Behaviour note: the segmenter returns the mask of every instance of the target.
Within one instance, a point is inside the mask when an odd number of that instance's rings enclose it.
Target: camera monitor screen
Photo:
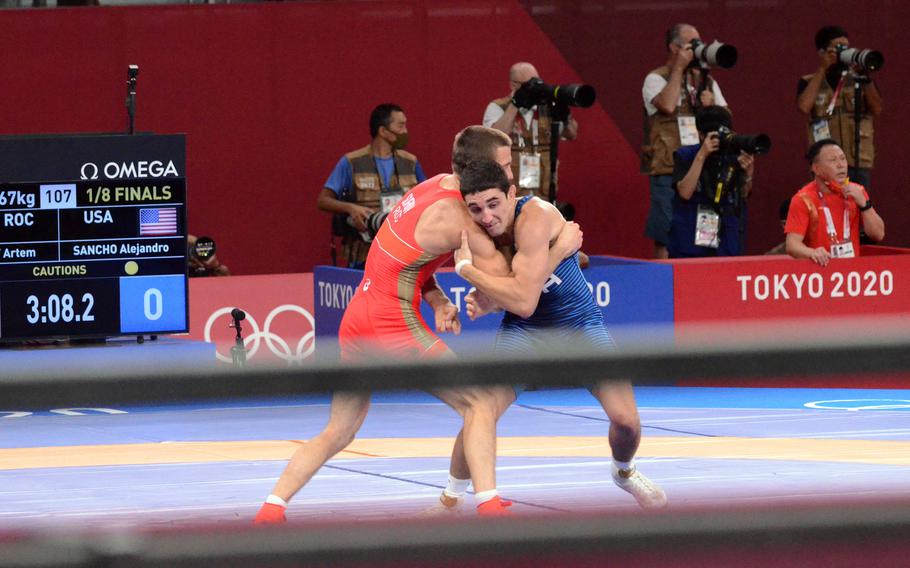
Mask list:
[[[109,174],[121,174],[127,164],[127,175],[140,173],[141,177],[106,176],[104,170],[87,160],[78,177],[45,181],[0,181],[0,343],[46,338],[100,338],[125,335],[148,335],[188,331],[186,259],[186,196],[185,177],[164,174],[164,168],[150,168],[147,164],[114,160],[105,163],[117,165],[106,169]],[[177,173],[177,166],[168,161],[170,173]]]

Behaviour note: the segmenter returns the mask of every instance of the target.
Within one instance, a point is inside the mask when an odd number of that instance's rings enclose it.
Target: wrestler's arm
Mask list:
[[[583,233],[575,222],[566,222],[555,243],[550,247],[548,257],[548,273],[554,272],[559,264],[566,258],[574,254],[583,245]],[[465,297],[466,312],[472,321],[487,314],[497,312],[503,309],[489,296],[476,289]],[[472,258],[474,266],[481,271],[494,276],[511,275],[511,271],[508,267],[508,261],[500,249],[497,256],[501,257],[507,265],[506,271],[494,271],[486,268],[482,263],[478,263],[476,255]],[[474,246],[469,238],[469,245],[473,252]],[[579,251],[579,255],[584,254]]]
[[[430,305],[434,312],[435,326],[437,332],[442,333],[450,332],[458,335],[461,331],[461,325],[458,316],[458,310],[441,288],[433,274],[424,284],[421,290],[422,299]]]
[[[520,227],[516,227],[516,252],[512,260],[510,276],[504,277],[490,275],[472,264],[462,266],[461,275],[469,282],[504,309],[521,317],[530,317],[536,309],[542,289],[548,278],[555,268],[550,261],[550,236],[553,231],[553,222],[565,223],[562,219],[541,207],[526,208]],[[467,236],[463,238],[467,247]]]
[[[445,254],[452,250],[452,237],[447,227],[453,211],[457,211],[460,204],[459,200],[447,199],[435,203],[422,213],[415,229],[415,239],[420,247],[429,254],[438,255]],[[456,307],[440,287],[434,275],[426,281],[420,290],[422,298],[433,309],[436,331],[441,333],[448,332],[460,333],[461,328]]]

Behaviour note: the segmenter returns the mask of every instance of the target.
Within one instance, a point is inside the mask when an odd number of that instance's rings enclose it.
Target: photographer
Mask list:
[[[188,276],[193,277],[224,276],[230,276],[230,271],[227,266],[221,263],[216,254],[216,248],[214,240],[208,237],[197,237],[191,234],[187,234],[187,254]]]
[[[674,153],[673,188],[677,191],[673,201],[673,213],[668,245],[669,258],[720,256],[737,256],[742,254],[745,217],[745,200],[751,194],[754,169],[754,157],[742,150],[737,142],[751,137],[738,137],[730,131],[732,124],[729,112],[720,106],[707,106],[698,110],[695,117],[700,144],[682,147]]]
[[[483,125],[505,132],[512,140],[512,168],[519,195],[532,194],[548,200],[551,173],[550,152],[551,130],[555,121],[563,117],[551,117],[549,106],[536,105],[528,88],[521,88],[532,79],[540,78],[536,68],[526,61],[513,64],[509,72],[509,95],[490,102],[484,112]],[[579,125],[569,113],[562,122],[561,138],[567,140],[576,140]]]
[[[830,138],[836,140],[844,150],[849,164],[849,177],[869,189],[871,181],[871,171],[874,161],[873,118],[882,112],[882,99],[874,82],[867,74],[869,70],[859,63],[848,65],[843,62],[845,49],[849,48],[849,39],[846,31],[839,26],[825,26],[815,34],[815,44],[818,52],[819,66],[813,74],[803,76],[798,82],[797,103],[798,110],[808,117],[808,139],[810,145],[818,141]],[[858,164],[855,158],[855,118],[854,114],[855,86],[858,78],[861,87],[860,128],[860,151]],[[872,59],[868,59],[869,52],[859,52],[861,62],[866,60],[871,69],[879,67],[883,61],[880,54],[871,51]]]
[[[332,265],[339,265],[335,245],[335,237],[342,237],[341,266],[362,269],[369,249],[372,236],[384,217],[408,190],[427,179],[415,155],[404,151],[408,141],[406,118],[402,108],[393,104],[381,104],[372,111],[369,124],[372,141],[367,146],[344,155],[335,166],[316,201],[318,209],[334,214],[332,225]]]
[[[642,90],[646,118],[644,144],[642,151],[642,171],[650,175],[650,209],[645,229],[645,236],[654,241],[654,258],[667,258],[673,199],[672,176],[674,169],[673,153],[682,146],[697,144],[699,140],[694,118],[697,108],[711,106],[727,106],[719,86],[695,60],[693,40],[701,41],[698,30],[691,25],[680,23],[669,29],[665,37],[665,44],[669,55],[666,63],[646,76]]]

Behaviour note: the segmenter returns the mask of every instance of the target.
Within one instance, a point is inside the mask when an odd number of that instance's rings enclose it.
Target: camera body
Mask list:
[[[867,71],[877,71],[883,66],[884,58],[882,53],[874,50],[853,48],[839,43],[836,47],[839,62],[846,66],[851,66],[855,65]]]
[[[733,46],[728,44],[724,44],[716,40],[710,44],[706,44],[699,39],[693,39],[690,43],[693,50],[694,57],[691,66],[714,66],[724,68],[732,68],[736,63],[738,59],[738,50]]]
[[[720,143],[719,153],[730,155],[737,155],[742,151],[754,155],[761,155],[770,152],[771,140],[769,136],[765,134],[738,134],[734,132],[729,128],[725,126],[720,126],[717,131]]]
[[[595,102],[596,92],[592,86],[583,84],[551,85],[544,83],[539,77],[533,77],[521,85],[514,95],[513,102],[519,108],[530,108],[536,105],[574,106],[584,108],[590,107]]]

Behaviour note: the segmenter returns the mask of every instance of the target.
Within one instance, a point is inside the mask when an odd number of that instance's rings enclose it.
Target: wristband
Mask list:
[[[464,267],[468,265],[472,265],[472,259],[462,259],[456,263],[455,268],[455,272],[461,277],[461,272]]]
[[[867,211],[872,208],[872,200],[868,198],[866,205],[857,209],[861,212],[863,212]]]

